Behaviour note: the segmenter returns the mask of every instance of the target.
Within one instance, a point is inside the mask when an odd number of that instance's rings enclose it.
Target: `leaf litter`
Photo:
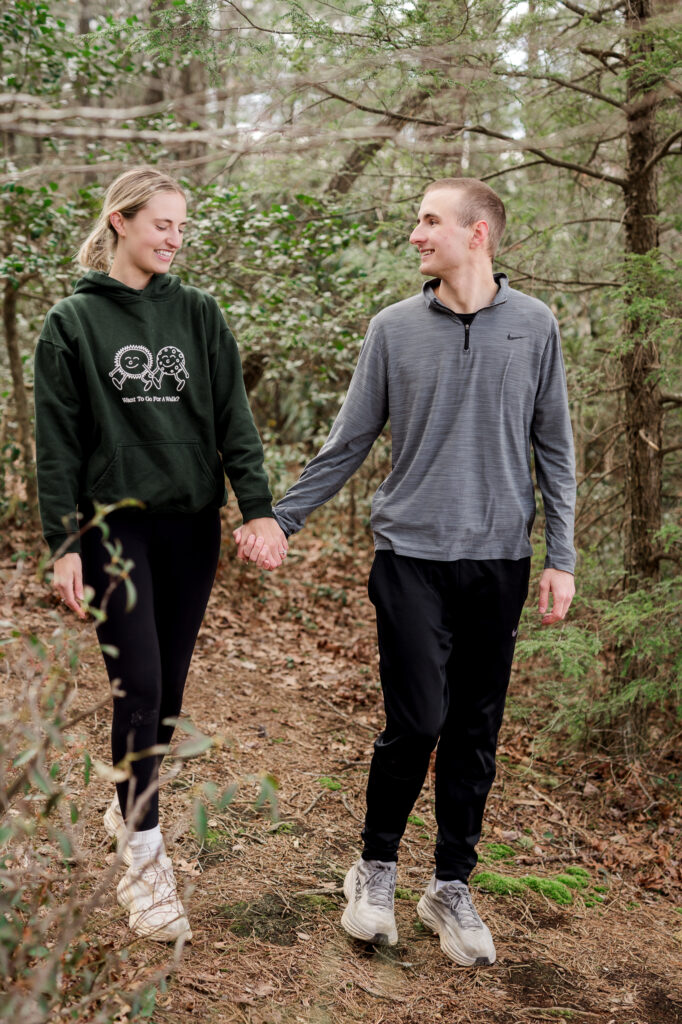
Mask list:
[[[383,724],[372,611],[365,593],[370,551],[328,550],[314,537],[295,538],[296,564],[271,575],[248,571],[225,551],[190,671],[184,710],[200,734],[222,737],[207,749],[194,742],[193,757],[161,793],[162,824],[182,889],[185,885],[194,939],[155,1005],[154,1024],[185,1022],[199,1014],[205,1024],[281,1024],[285,1022],[395,1024],[472,1021],[500,1024],[554,1020],[610,1024],[682,1024],[682,823],[678,788],[649,810],[640,798],[647,772],[662,776],[671,763],[630,766],[570,752],[560,735],[538,754],[533,716],[506,716],[501,735],[499,771],[485,817],[475,899],[496,940],[499,961],[491,968],[464,971],[453,966],[415,916],[415,899],[429,880],[436,831],[431,771],[406,831],[399,865],[398,946],[390,949],[354,943],[339,926],[343,876],[358,852],[364,793],[373,738]],[[6,592],[2,616],[23,634],[50,638],[56,605],[43,584],[25,570],[21,587]],[[83,707],[108,689],[92,629],[63,620],[86,642],[72,679]],[[86,850],[95,878],[111,854],[99,822],[111,796],[111,782],[93,777]],[[92,761],[108,762],[108,714],[87,721],[58,759],[68,771],[87,752]],[[202,842],[193,830],[193,798],[205,783],[236,787],[233,802],[212,818]],[[131,939],[112,890],[107,915],[94,915],[89,926],[103,942],[123,946]],[[150,942],[131,945],[126,966],[132,976],[163,963],[168,951]],[[277,818],[267,805],[256,807],[258,780],[265,773],[276,779]],[[530,683],[515,666],[511,691],[531,709],[535,700]],[[9,560],[0,565],[5,583],[16,570]]]

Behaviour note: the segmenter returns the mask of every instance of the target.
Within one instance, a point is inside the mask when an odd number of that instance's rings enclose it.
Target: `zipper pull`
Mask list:
[[[470,323],[466,322],[464,325],[465,329],[465,335],[464,352],[468,352],[470,347],[469,345],[469,341]]]

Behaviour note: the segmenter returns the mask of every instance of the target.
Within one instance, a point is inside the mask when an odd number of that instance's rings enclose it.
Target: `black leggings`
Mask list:
[[[376,741],[369,773],[363,859],[395,860],[408,817],[424,782],[432,750],[438,745],[435,774],[435,809],[438,828],[435,857],[438,879],[466,881],[477,860],[476,852],[486,800],[495,776],[495,756],[521,611],[528,592],[530,560],[463,560],[440,562],[399,556],[390,551],[378,550],[370,576],[369,595],[376,608],[381,676],[387,725]]]
[[[152,514],[133,509],[121,509],[106,518],[110,528],[110,542],[122,544],[122,557],[135,563],[130,574],[136,593],[134,606],[126,612],[126,588],[121,581],[107,598],[106,620],[96,628],[109,678],[125,694],[113,700],[112,753],[115,765],[129,752],[143,751],[157,744],[168,745],[175,730],[163,720],[180,715],[184,687],[196,639],[214,580],[220,548],[220,521],[217,509],[206,509],[196,514]],[[99,607],[113,577],[104,569],[111,561],[99,529],[93,528],[82,536],[83,581],[95,590],[94,605]],[[161,757],[152,756],[131,762],[133,787],[127,781],[116,784],[119,801],[124,817],[128,811],[129,787],[137,797],[157,778]],[[135,829],[146,830],[158,825],[158,795],[155,791]],[[105,648],[112,647],[119,651],[116,656]]]

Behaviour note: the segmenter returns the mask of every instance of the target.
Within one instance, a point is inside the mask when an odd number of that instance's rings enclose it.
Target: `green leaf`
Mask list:
[[[184,740],[175,748],[174,755],[179,758],[187,759],[201,755],[212,747],[212,742],[211,738],[203,735],[197,735]]]
[[[206,810],[202,802],[196,801],[193,809],[194,825],[196,833],[200,843],[204,843],[206,837],[208,825],[208,818]]]

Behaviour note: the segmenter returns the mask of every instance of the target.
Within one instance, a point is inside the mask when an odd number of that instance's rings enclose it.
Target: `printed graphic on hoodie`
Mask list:
[[[162,348],[157,354],[156,367],[153,375],[155,386],[160,389],[163,375],[173,376],[177,384],[176,390],[180,391],[184,388],[186,379],[190,378],[185,366],[185,357],[180,349],[171,345]]]
[[[140,380],[144,383],[144,390],[147,391],[156,383],[152,372],[153,358],[149,349],[141,345],[127,345],[118,350],[115,355],[114,368],[109,374],[113,383],[119,391],[123,389],[124,382],[129,379]]]
[[[185,356],[179,348],[171,345],[165,346],[158,352],[155,367],[151,351],[144,345],[127,345],[117,351],[114,360],[114,369],[108,374],[116,388],[121,391],[127,380],[141,380],[147,393],[153,385],[159,391],[164,375],[172,376],[176,382],[176,391],[182,391],[189,376],[185,363]]]

